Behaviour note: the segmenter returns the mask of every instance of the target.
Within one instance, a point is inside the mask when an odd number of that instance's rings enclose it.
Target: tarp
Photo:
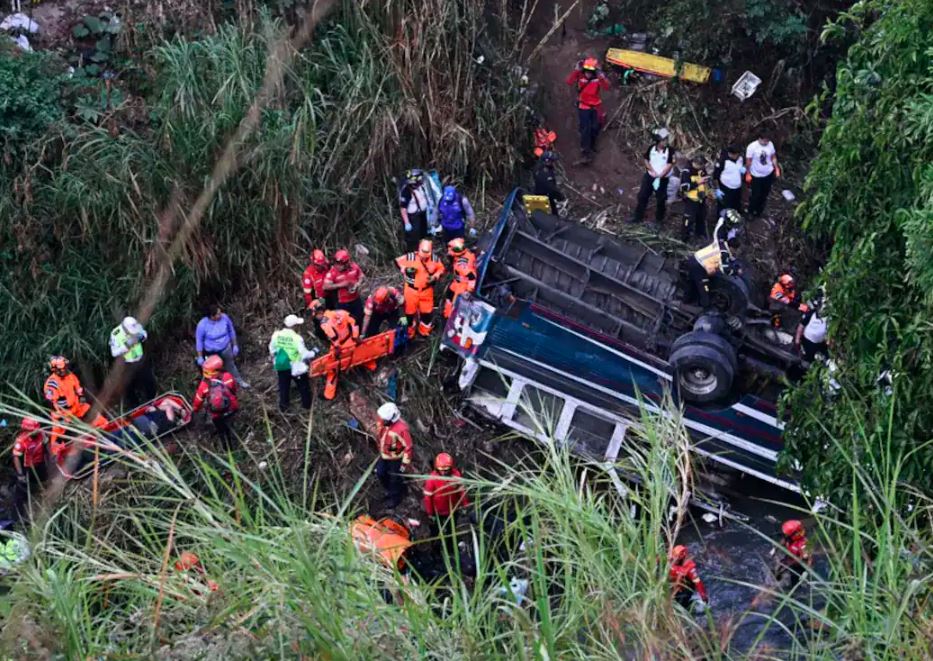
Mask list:
[[[410,534],[407,528],[390,518],[384,518],[378,521],[367,515],[361,515],[351,525],[350,533],[356,547],[361,553],[374,554],[384,564],[389,567],[401,569],[405,566],[404,553],[413,545],[410,539]]]

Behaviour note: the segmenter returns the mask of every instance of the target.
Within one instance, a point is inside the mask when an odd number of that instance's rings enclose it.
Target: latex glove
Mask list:
[[[236,357],[239,355],[239,349],[238,345],[234,345],[233,348],[233,356]]]
[[[406,221],[404,225],[405,232],[411,232],[413,228],[412,227],[411,223]]]
[[[407,327],[409,322],[407,316],[401,316],[399,320],[399,325],[403,327]]]
[[[478,234],[477,230],[476,229],[471,227],[468,233],[471,238],[475,238]]]
[[[747,168],[743,165],[741,166],[740,166],[739,170],[741,174],[745,174],[747,172]]]
[[[653,182],[652,187],[654,191],[658,191],[659,190],[660,182],[660,177],[653,179]]]
[[[745,176],[745,181],[747,184],[751,184],[752,180],[752,176],[750,172],[747,172]]]
[[[132,336],[128,336],[125,343],[127,347],[131,347],[135,345],[139,342],[139,339],[135,336],[130,335]]]
[[[714,195],[717,200],[720,200],[724,198],[724,193],[719,189],[715,189]]]
[[[201,356],[198,356],[196,360],[197,364],[199,367],[203,367],[205,360],[205,358]]]

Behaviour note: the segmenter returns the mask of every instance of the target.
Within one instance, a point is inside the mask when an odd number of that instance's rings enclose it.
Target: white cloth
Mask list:
[[[815,312],[810,318],[803,331],[803,337],[809,341],[816,344],[825,342],[827,331],[827,320],[820,315],[819,312]]]
[[[420,212],[428,211],[428,203],[426,194],[422,186],[420,186],[410,190],[410,197],[406,209],[409,214],[414,214]]]
[[[774,165],[771,159],[776,155],[776,150],[772,142],[768,141],[764,146],[757,139],[749,144],[746,150],[746,158],[750,160],[750,172],[753,177],[766,177],[770,175],[774,172]]]
[[[740,155],[735,161],[725,158],[719,180],[722,186],[732,190],[739,189],[742,184],[742,175],[743,161]]]
[[[667,147],[664,151],[659,151],[656,147],[652,147],[648,153],[648,159],[651,167],[658,176],[662,175],[670,162],[670,147]]]

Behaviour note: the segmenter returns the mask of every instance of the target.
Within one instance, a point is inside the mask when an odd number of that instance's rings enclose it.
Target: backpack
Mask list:
[[[291,370],[291,361],[287,353],[284,349],[280,348],[276,350],[274,357],[274,369],[277,371]]]
[[[232,396],[228,387],[222,380],[216,379],[211,379],[209,383],[208,406],[211,413],[215,415],[221,415],[230,411],[232,404]]]

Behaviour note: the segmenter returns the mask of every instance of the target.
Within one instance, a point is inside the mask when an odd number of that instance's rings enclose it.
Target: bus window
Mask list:
[[[605,457],[606,451],[616,428],[617,422],[595,415],[583,407],[577,407],[572,417],[568,433],[568,441],[572,451],[586,454],[596,459],[601,460]]]
[[[542,390],[532,385],[528,384],[523,387],[520,400],[515,410],[514,421],[531,430],[548,435],[552,433],[560,417],[564,403],[563,399]]]

